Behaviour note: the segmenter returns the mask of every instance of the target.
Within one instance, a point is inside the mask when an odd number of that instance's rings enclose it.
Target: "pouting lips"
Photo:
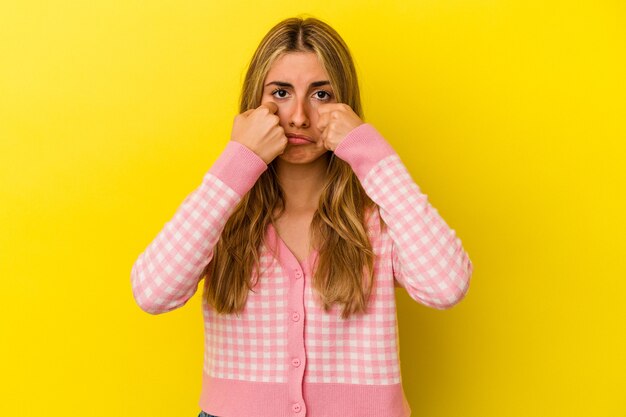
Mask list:
[[[287,133],[286,135],[288,139],[289,143],[296,144],[303,144],[314,143],[314,141],[309,137],[305,135],[296,134],[292,133]]]

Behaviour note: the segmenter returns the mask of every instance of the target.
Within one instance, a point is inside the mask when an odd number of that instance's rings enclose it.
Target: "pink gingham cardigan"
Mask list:
[[[261,248],[261,270],[254,292],[249,293],[245,309],[241,315],[217,315],[203,298],[202,305],[205,327],[205,349],[200,407],[207,413],[222,417],[407,417],[411,413],[402,386],[400,367],[394,286],[403,287],[413,299],[429,307],[446,309],[459,302],[467,293],[473,266],[459,239],[422,194],[395,151],[371,124],[365,123],[352,130],[335,150],[335,155],[350,164],[368,194],[379,207],[368,220],[368,229],[375,255],[375,285],[366,314],[340,319],[341,309],[337,304],[328,314],[317,304],[311,287],[312,265],[318,253],[314,252],[300,264],[271,226],[267,229],[268,245]],[[267,166],[254,152],[231,140],[221,155],[204,177],[200,186],[185,199],[173,217],[134,263],[131,274],[132,291],[138,306],[152,314],[160,314],[183,306],[197,291],[201,272],[212,256],[212,251],[227,220],[244,194],[249,191]],[[388,228],[380,230],[379,215]],[[279,254],[276,259],[272,254],[272,248]]]

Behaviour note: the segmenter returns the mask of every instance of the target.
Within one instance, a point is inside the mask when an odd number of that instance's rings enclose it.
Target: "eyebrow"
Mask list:
[[[289,83],[281,81],[273,81],[268,83],[264,86],[269,86],[273,84],[282,87],[286,87],[293,88],[293,85]],[[330,85],[330,81],[326,80],[322,80],[324,81],[316,81],[311,83],[309,87],[310,88],[317,87],[325,85]]]

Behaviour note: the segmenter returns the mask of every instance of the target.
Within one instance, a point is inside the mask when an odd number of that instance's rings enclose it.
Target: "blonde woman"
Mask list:
[[[205,324],[205,351],[199,416],[240,417],[405,417],[411,415],[401,382],[394,287],[403,287],[415,301],[437,309],[448,309],[461,300],[468,291],[473,266],[460,241],[411,178],[396,152],[373,125],[364,123],[355,68],[347,46],[334,28],[315,18],[289,18],[277,24],[264,37],[250,62],[240,98],[240,114],[235,117],[230,141],[197,188],[182,203],[177,212],[134,263],[131,276],[133,294],[138,305],[148,313],[159,314],[179,308],[191,298],[204,278],[202,308]]]

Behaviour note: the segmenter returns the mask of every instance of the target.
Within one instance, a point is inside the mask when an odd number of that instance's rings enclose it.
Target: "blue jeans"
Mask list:
[[[215,416],[208,414],[203,411],[202,410],[198,416],[199,417],[218,417],[216,416]]]

